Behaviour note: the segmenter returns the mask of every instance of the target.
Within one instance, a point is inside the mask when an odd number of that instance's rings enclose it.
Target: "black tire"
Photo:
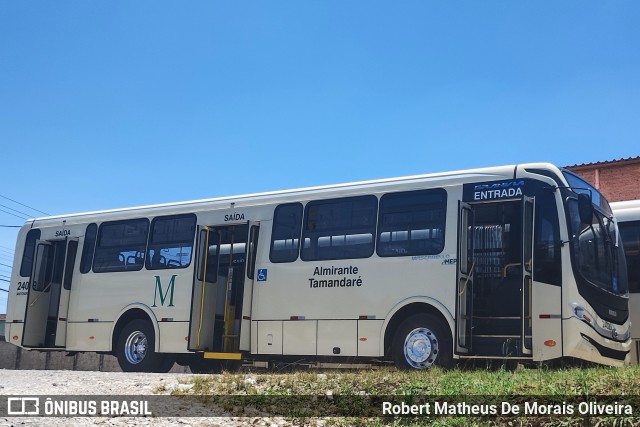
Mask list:
[[[115,352],[121,369],[125,372],[167,372],[173,365],[172,360],[170,366],[165,355],[156,353],[155,348],[155,335],[153,327],[149,321],[141,319],[136,319],[127,324],[121,331],[117,341]]]
[[[199,355],[195,355],[193,359],[188,365],[192,373],[197,374],[210,374],[221,373],[222,369],[221,365],[218,360],[208,360],[204,359]]]
[[[395,364],[399,369],[410,370],[422,370],[434,365],[449,369],[453,364],[452,351],[452,338],[448,327],[435,316],[428,314],[416,314],[409,317],[402,322],[396,331],[392,343],[392,358]]]
[[[174,355],[170,354],[165,354],[164,356],[164,360],[160,366],[155,372],[162,373],[166,373],[170,371],[173,367],[176,362],[176,359]]]

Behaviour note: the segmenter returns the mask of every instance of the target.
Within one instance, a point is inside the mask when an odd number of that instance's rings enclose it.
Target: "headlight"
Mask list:
[[[595,324],[594,323],[594,316],[593,316],[584,308],[578,304],[576,303],[572,303],[570,304],[576,317],[581,320],[591,325]]]

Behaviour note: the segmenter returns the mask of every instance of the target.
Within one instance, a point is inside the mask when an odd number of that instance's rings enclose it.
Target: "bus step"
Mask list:
[[[522,323],[521,319],[517,317],[474,317],[472,322],[473,334],[476,335],[518,335],[521,333]]]
[[[479,356],[512,357],[518,357],[523,356],[522,351],[522,341],[519,335],[503,335],[472,335],[472,355]]]
[[[482,335],[474,334],[473,337],[476,338],[494,338],[498,339],[499,338],[509,338],[516,339],[520,338],[520,335],[498,335],[494,334],[488,335]]]

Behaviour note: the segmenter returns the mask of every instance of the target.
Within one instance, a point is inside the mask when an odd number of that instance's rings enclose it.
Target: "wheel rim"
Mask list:
[[[144,358],[146,354],[147,350],[147,338],[145,334],[139,331],[135,331],[129,335],[125,343],[125,347],[124,351],[126,359],[129,363],[133,364],[137,364],[141,362]]]
[[[405,359],[410,366],[417,369],[423,369],[432,365],[436,360],[438,352],[438,342],[437,338],[433,332],[426,328],[416,328],[407,335],[404,344],[404,351]]]

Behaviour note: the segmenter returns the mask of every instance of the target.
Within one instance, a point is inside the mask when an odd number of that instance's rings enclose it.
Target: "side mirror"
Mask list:
[[[581,223],[588,224],[592,224],[593,212],[593,207],[591,197],[589,194],[584,193],[580,193],[578,196],[578,210],[579,216]]]

